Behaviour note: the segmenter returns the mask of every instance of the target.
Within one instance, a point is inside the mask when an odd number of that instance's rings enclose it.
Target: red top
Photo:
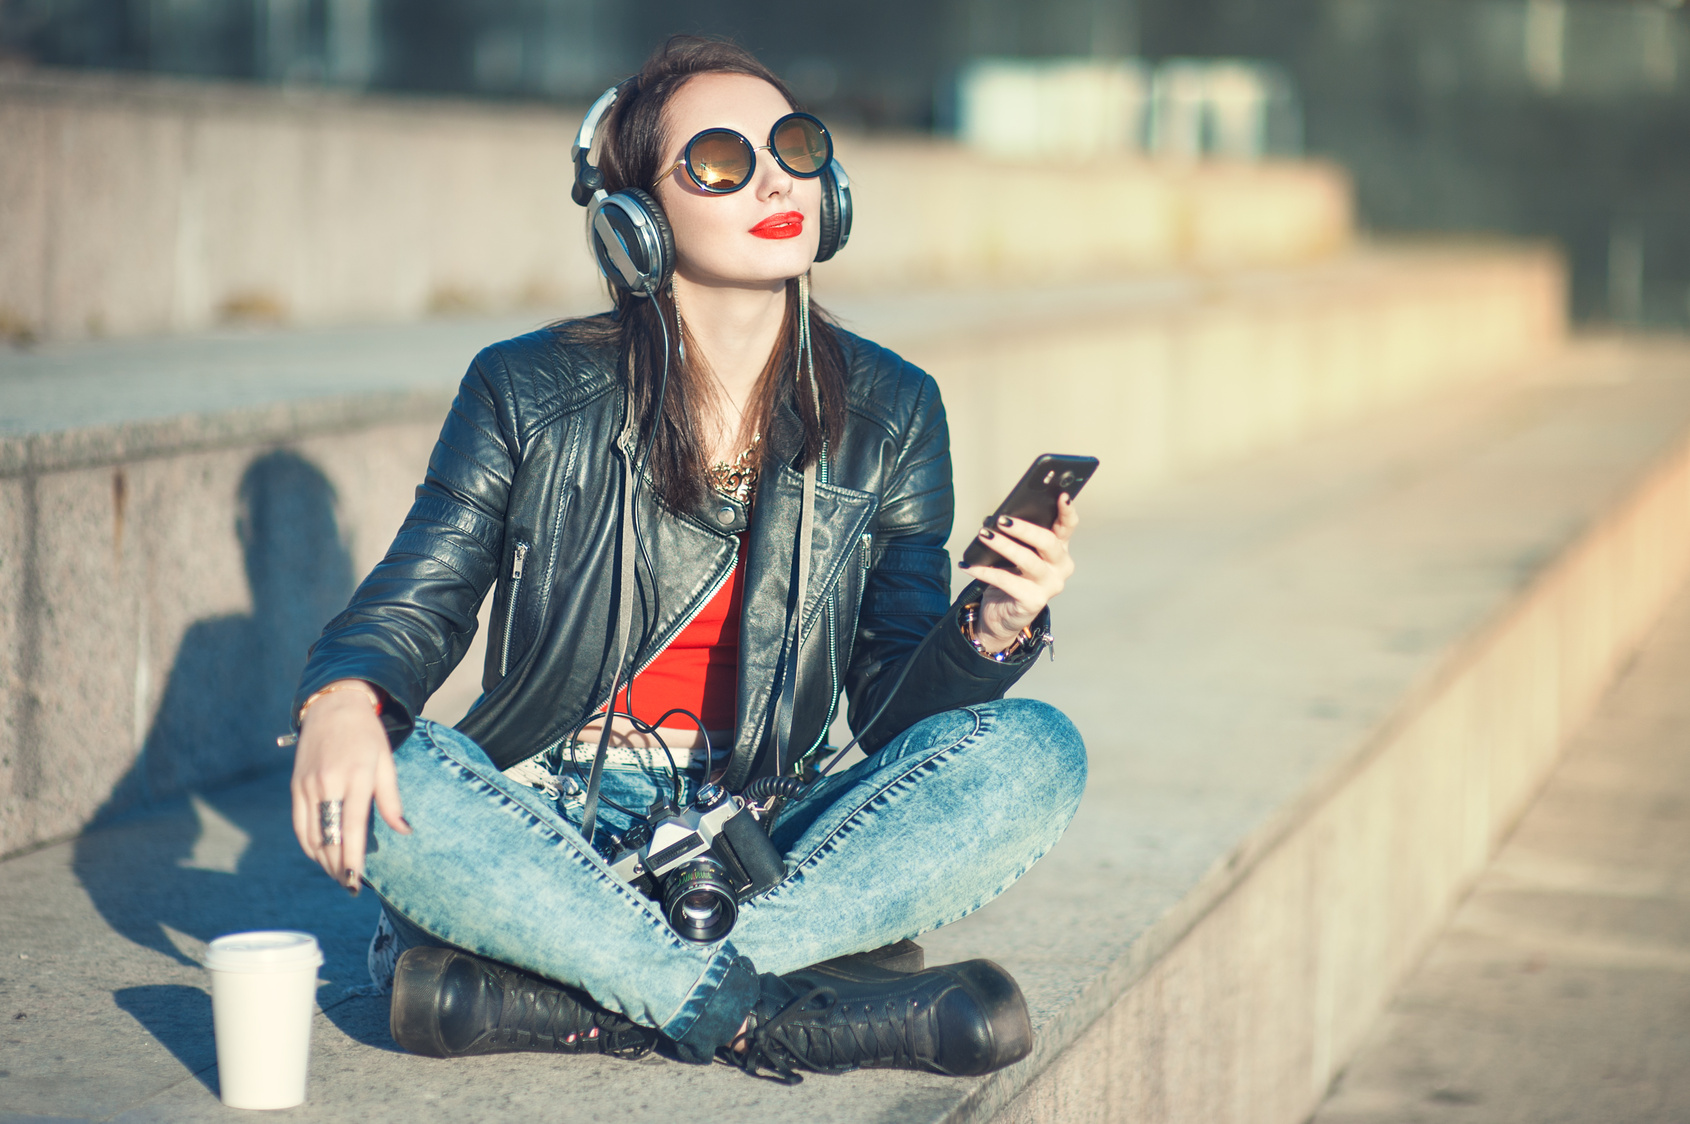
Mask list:
[[[701,718],[707,731],[731,731],[734,726],[741,614],[744,586],[745,536],[742,532],[732,575],[691,621],[633,682],[634,713],[643,721],[654,723],[669,709],[680,706]],[[678,713],[663,721],[666,728],[691,729],[694,723]],[[617,710],[628,711],[626,690],[617,698]]]

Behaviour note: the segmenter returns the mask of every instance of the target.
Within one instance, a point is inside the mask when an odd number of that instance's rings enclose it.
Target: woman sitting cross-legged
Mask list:
[[[956,603],[949,598],[952,483],[945,415],[933,380],[895,355],[834,325],[809,304],[808,273],[849,235],[849,186],[822,123],[800,112],[775,75],[732,43],[677,37],[596,105],[582,126],[576,190],[615,310],[488,346],[465,375],[410,512],[388,552],[313,647],[294,706],[300,732],[292,794],[300,845],[348,890],[375,889],[393,969],[392,1030],[404,1049],[441,1056],[519,1050],[637,1054],[663,1042],[683,1061],[724,1060],[783,1076],[877,1066],[977,1075],[1014,1062],[1032,1047],[1026,1004],[1013,978],[987,959],[914,970],[871,953],[965,916],[999,895],[1055,843],[1075,813],[1086,779],[1085,749],[1073,725],[1047,704],[1003,697],[1045,646],[1051,601],[1074,570],[1067,546],[1078,520],[1066,495],[1053,528],[1006,519],[978,533],[1010,566],[975,565]],[[454,729],[418,718],[423,705],[464,655],[489,590],[493,600],[483,696]],[[818,768],[842,692],[865,759],[833,774]]]

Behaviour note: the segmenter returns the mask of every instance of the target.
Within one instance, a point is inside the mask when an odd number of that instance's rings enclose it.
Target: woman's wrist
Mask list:
[[[959,623],[963,636],[978,653],[997,662],[1017,661],[1036,650],[1038,639],[1031,624],[1004,637],[982,622],[981,602],[969,602],[962,607]]]
[[[302,730],[310,713],[321,711],[333,711],[344,707],[369,708],[379,718],[383,709],[384,696],[380,689],[366,681],[355,679],[347,679],[334,682],[312,693],[301,706],[298,716],[299,725]]]

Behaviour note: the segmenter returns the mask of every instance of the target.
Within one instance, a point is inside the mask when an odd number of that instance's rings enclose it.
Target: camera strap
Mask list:
[[[792,760],[791,739],[795,707],[803,613],[806,607],[813,537],[815,498],[819,462],[827,456],[825,436],[820,456],[805,466],[803,477],[796,564],[796,594],[787,641],[787,653],[776,714],[774,776],[783,777]],[[806,374],[818,430],[825,433],[818,383],[815,372],[813,345],[810,327],[810,278],[808,272],[799,277],[798,374]]]
[[[814,460],[804,469],[798,536],[796,567],[796,597],[787,639],[787,653],[776,714],[774,776],[784,776],[791,761],[791,737],[794,715],[803,611],[806,607],[813,536],[817,464]]]
[[[636,575],[633,521],[633,457],[630,431],[625,431],[621,450],[622,484],[619,549],[620,557],[616,624],[617,634],[617,654],[605,719],[599,738],[598,747],[589,775],[582,816],[582,835],[591,843],[595,826],[602,778],[613,721],[616,697],[622,686],[621,678],[627,662],[627,651],[633,613]]]

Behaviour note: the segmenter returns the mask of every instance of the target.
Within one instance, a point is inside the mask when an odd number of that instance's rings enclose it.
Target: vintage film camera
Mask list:
[[[784,861],[747,803],[714,784],[706,784],[698,791],[690,807],[683,811],[665,797],[652,804],[644,824],[635,824],[620,841],[609,865],[614,874],[661,904],[671,926],[684,939],[706,944],[726,938],[736,921],[738,903],[777,884],[784,876]]]

